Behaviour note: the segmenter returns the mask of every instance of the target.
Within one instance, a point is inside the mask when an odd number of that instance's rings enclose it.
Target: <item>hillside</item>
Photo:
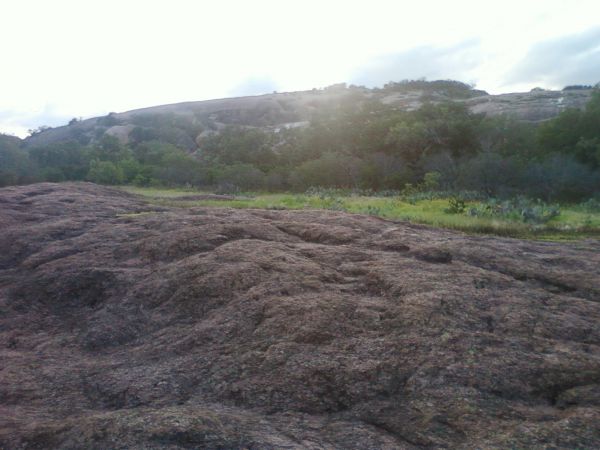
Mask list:
[[[243,192],[302,192],[319,188],[348,190],[399,196],[435,191],[435,195],[508,200],[523,197],[548,203],[583,204],[585,210],[599,202],[600,185],[600,89],[572,85],[558,92],[535,89],[528,93],[493,96],[456,81],[413,81],[394,82],[377,89],[339,85],[320,90],[167,105],[80,121],[73,118],[67,126],[36,131],[24,141],[0,136],[0,187],[38,182],[89,181],[106,185],[133,185],[141,187],[184,187],[224,194]]]
[[[358,108],[363,102],[376,102],[400,110],[416,110],[426,102],[438,103],[444,101],[464,102],[473,113],[484,113],[489,116],[510,115],[527,122],[539,122],[555,117],[561,112],[569,108],[583,108],[591,96],[592,89],[554,91],[534,90],[530,92],[495,95],[488,95],[485,91],[475,90],[458,82],[415,82],[391,83],[381,90],[337,85],[321,90],[271,94],[256,96],[181,103],[151,107],[75,122],[71,125],[48,129],[27,138],[24,143],[29,147],[40,146],[73,139],[85,143],[98,141],[105,133],[116,137],[123,143],[129,142],[131,133],[136,127],[157,128],[170,126],[176,129],[175,143],[192,151],[197,147],[202,138],[218,131],[229,125],[234,125],[272,130],[306,125],[315,115],[325,113],[331,108],[341,105],[348,108]]]
[[[171,448],[273,449],[338,448],[418,449],[597,448],[600,444],[600,242],[591,240],[567,245],[473,236],[418,225],[332,211],[289,211],[159,207],[120,191],[87,183],[45,183],[0,189],[0,360],[0,447],[7,449],[72,448]]]

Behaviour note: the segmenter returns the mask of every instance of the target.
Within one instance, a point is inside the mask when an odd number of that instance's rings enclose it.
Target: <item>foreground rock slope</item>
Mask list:
[[[599,448],[600,439],[600,242],[594,241],[560,244],[481,237],[339,212],[242,210],[214,208],[158,208],[128,194],[90,184],[42,184],[0,189],[0,448],[90,448],[94,449],[159,448],[316,448],[420,449],[425,448]]]

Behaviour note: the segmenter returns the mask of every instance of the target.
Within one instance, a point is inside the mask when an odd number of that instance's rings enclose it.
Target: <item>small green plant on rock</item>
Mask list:
[[[380,207],[375,206],[371,205],[368,205],[366,209],[366,214],[374,216],[380,216],[382,215],[382,211]]]

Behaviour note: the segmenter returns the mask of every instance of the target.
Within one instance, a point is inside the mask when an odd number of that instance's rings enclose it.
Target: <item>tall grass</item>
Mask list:
[[[128,186],[121,189],[146,197],[151,203],[164,206],[185,207],[217,207],[296,210],[305,209],[320,209],[370,215],[392,220],[401,220],[471,233],[488,234],[510,237],[551,240],[568,240],[586,238],[600,238],[600,211],[593,211],[581,206],[560,206],[560,215],[554,215],[543,223],[531,223],[520,219],[519,214],[473,214],[474,210],[486,211],[486,202],[479,200],[465,200],[465,213],[448,214],[449,198],[439,198],[435,194],[423,199],[406,198],[399,196],[368,196],[350,192],[336,192],[324,193],[317,191],[310,191],[304,194],[282,193],[250,193],[230,201],[216,200],[178,200],[178,198],[190,194],[190,190],[172,189],[142,188]]]

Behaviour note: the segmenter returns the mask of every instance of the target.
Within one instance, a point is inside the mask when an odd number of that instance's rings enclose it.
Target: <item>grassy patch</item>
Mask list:
[[[128,186],[121,188],[128,192],[145,196],[151,203],[163,206],[188,207],[220,207],[270,209],[321,209],[345,211],[352,213],[372,215],[393,220],[402,220],[463,231],[468,233],[489,234],[510,237],[559,241],[587,238],[600,238],[600,212],[586,212],[577,207],[562,206],[560,215],[541,225],[532,225],[521,221],[495,217],[479,217],[466,214],[450,214],[446,212],[449,203],[448,199],[421,200],[409,203],[398,197],[378,197],[354,195],[340,196],[336,197],[287,193],[247,194],[243,197],[228,201],[218,200],[178,200],[178,197],[183,197],[192,193],[199,194],[203,192],[179,189],[141,188]],[[470,201],[465,204],[467,208],[480,205],[478,201]]]

